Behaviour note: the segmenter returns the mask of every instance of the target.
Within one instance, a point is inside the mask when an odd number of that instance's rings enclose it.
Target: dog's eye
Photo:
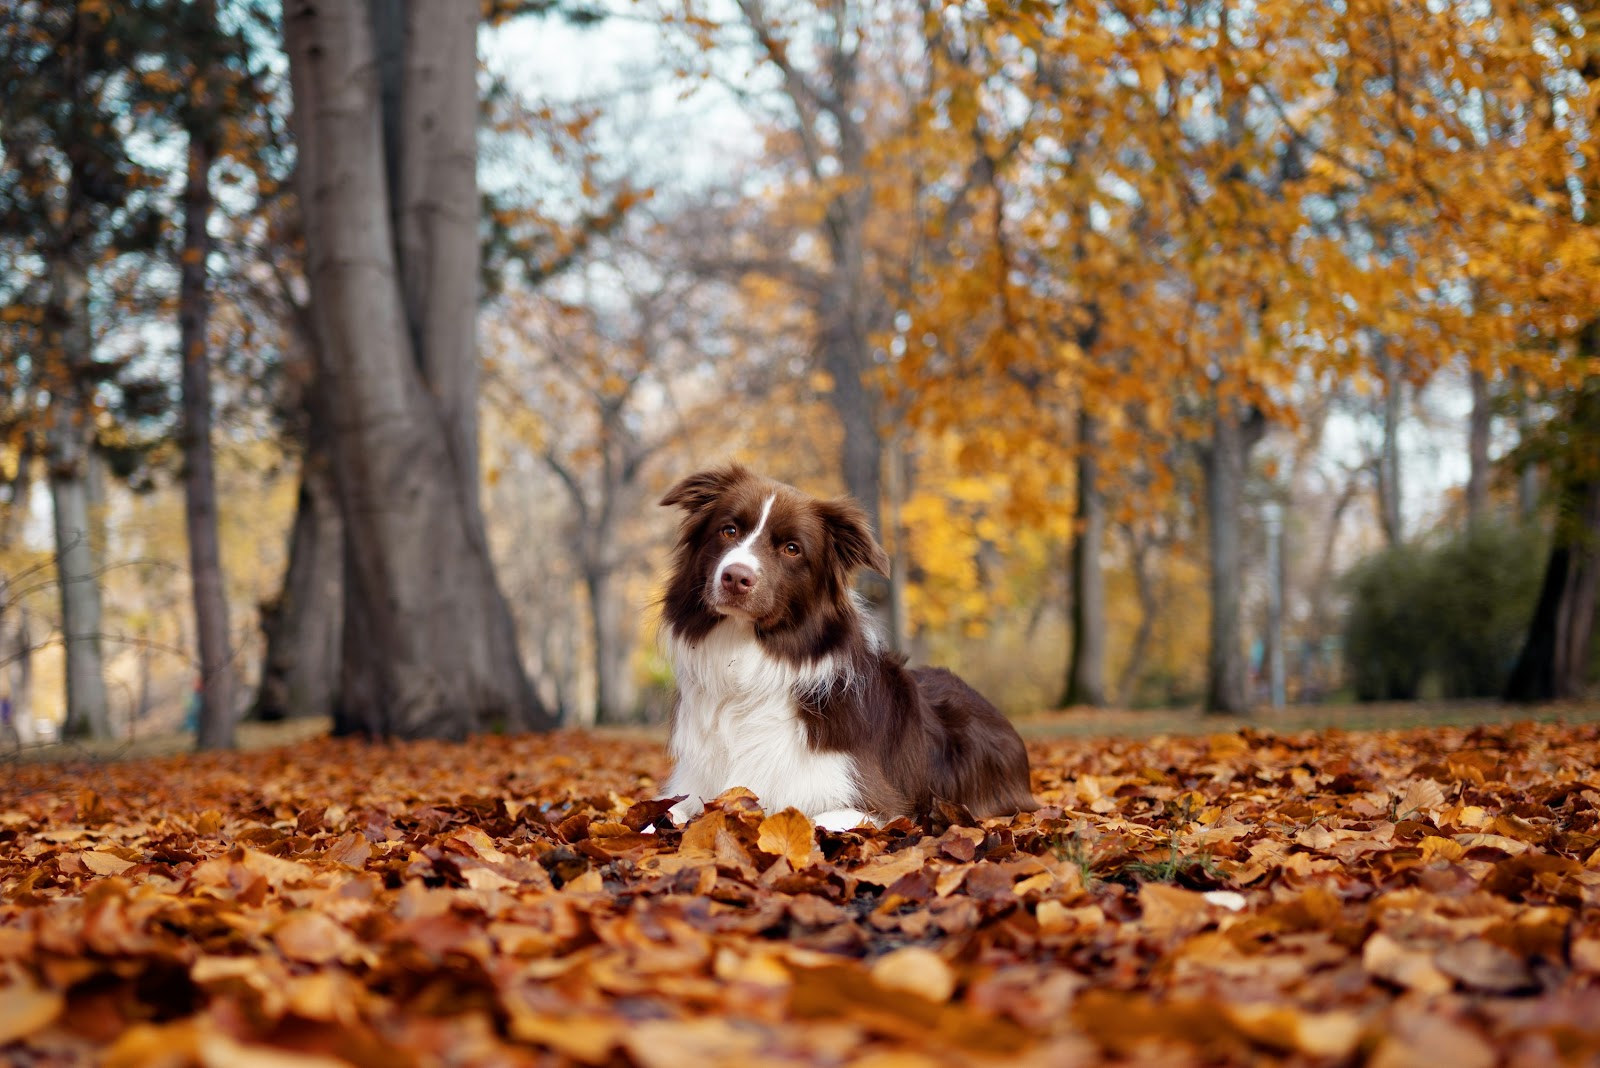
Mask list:
[[[732,524],[727,524],[721,528],[721,533],[724,538],[731,540],[737,537],[738,533],[737,527]]]
[[[800,546],[795,541],[790,541],[784,545],[782,550],[784,554],[790,557],[799,557],[801,554]]]

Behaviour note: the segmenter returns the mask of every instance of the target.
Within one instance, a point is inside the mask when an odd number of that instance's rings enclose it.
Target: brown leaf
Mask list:
[[[726,832],[728,815],[720,810],[708,810],[692,821],[684,831],[678,849],[679,855],[710,857],[715,853],[718,835]]]
[[[1500,994],[1508,994],[1534,986],[1533,976],[1523,960],[1504,947],[1478,938],[1473,938],[1443,947],[1434,954],[1434,962],[1440,970],[1469,988]]]
[[[1373,1068],[1415,1068],[1422,1065],[1446,1065],[1450,1068],[1491,1068],[1499,1062],[1492,1046],[1465,1025],[1456,1021],[1420,1012],[1398,1012],[1391,1014],[1389,1031],[1368,1063]]]
[[[626,1030],[620,1021],[611,1018],[588,1014],[575,1014],[556,1016],[514,1011],[510,1021],[511,1034],[521,1041],[536,1044],[583,1064],[598,1065],[608,1062]]]
[[[29,981],[22,980],[0,988],[0,1046],[26,1038],[54,1022],[61,1014],[65,1006],[65,1000],[59,992],[40,988]]]
[[[1362,1039],[1364,1028],[1360,1016],[1351,1012],[1334,1011],[1317,1013],[1303,1011],[1292,1005],[1251,1003],[1226,1005],[1224,1011],[1229,1021],[1255,1043],[1283,1053],[1300,1053],[1316,1057],[1342,1059],[1354,1052]]]
[[[88,870],[99,875],[119,875],[134,867],[135,863],[119,857],[112,853],[101,851],[85,851],[79,854],[79,858]]]
[[[950,999],[956,987],[956,975],[940,955],[924,947],[911,946],[895,950],[874,961],[869,969],[872,980],[882,988],[916,994],[933,1002],[942,1003]]]
[[[328,846],[323,853],[324,857],[331,862],[355,869],[363,868],[372,855],[372,847],[365,835],[355,832],[350,832],[343,835]]]
[[[1368,938],[1363,948],[1362,961],[1365,970],[1376,977],[1423,994],[1440,994],[1452,989],[1452,982],[1433,962],[1432,955],[1424,950],[1406,948],[1381,931]]]
[[[764,819],[759,827],[757,847],[766,854],[787,859],[792,869],[800,871],[822,857],[816,847],[814,828],[810,820],[802,813],[791,807]]]
[[[273,929],[272,936],[285,958],[312,964],[323,964],[339,958],[350,948],[352,941],[350,933],[335,921],[322,913],[313,911],[299,911],[290,914]]]

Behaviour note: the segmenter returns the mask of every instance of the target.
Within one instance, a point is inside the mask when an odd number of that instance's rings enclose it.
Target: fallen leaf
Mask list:
[[[1431,954],[1424,950],[1407,948],[1382,932],[1377,932],[1367,939],[1362,951],[1362,964],[1366,971],[1376,977],[1423,994],[1444,993],[1452,988],[1452,982],[1434,963]]]
[[[804,814],[791,807],[764,819],[759,828],[757,848],[768,855],[786,858],[795,872],[804,869],[821,856],[815,845],[814,826]]]
[[[79,854],[80,859],[86,868],[96,874],[105,876],[122,874],[135,866],[134,862],[126,860],[111,853],[98,851],[84,851]]]
[[[1312,1056],[1342,1059],[1354,1052],[1362,1038],[1364,1028],[1359,1015],[1349,1012],[1305,1012],[1294,1006],[1256,1003],[1227,1004],[1224,1010],[1230,1022],[1253,1041],[1283,1053],[1297,1052]]]
[[[298,911],[290,914],[273,929],[272,936],[285,958],[312,964],[323,964],[339,958],[352,945],[351,935],[335,921],[320,912],[310,911]]]
[[[30,982],[21,981],[0,988],[0,1046],[25,1038],[51,1024],[59,1017],[65,1006],[65,1000],[59,992],[42,989]]]
[[[913,946],[895,950],[872,962],[870,974],[874,982],[883,988],[913,993],[938,1003],[949,1001],[956,987],[956,976],[948,964],[938,954],[926,948]]]
[[[1434,954],[1433,960],[1440,970],[1469,988],[1506,995],[1533,986],[1533,977],[1523,960],[1504,947],[1478,938],[1474,938],[1443,947]]]

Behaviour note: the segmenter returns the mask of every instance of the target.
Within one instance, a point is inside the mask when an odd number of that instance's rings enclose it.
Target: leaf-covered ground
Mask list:
[[[1398,732],[1274,734],[1032,743],[1039,813],[973,826],[951,810],[927,828],[902,822],[873,833],[818,834],[799,813],[763,814],[749,795],[730,794],[687,829],[643,834],[662,807],[649,802],[666,767],[659,744],[576,733],[456,744],[372,745],[326,740],[265,752],[77,766],[13,766],[0,790],[0,1061],[17,1065],[576,1064],[708,1068],[720,1065],[1195,1064],[1549,1065],[1600,1061],[1600,726],[1522,725]]]

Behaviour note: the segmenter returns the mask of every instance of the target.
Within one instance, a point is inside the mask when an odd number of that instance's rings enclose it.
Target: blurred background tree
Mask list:
[[[1593,328],[1600,310],[1595,134],[1600,16],[1581,7],[1515,3],[1441,11],[1366,2],[983,4],[914,0],[658,0],[643,4],[424,0],[97,0],[17,2],[0,34],[0,657],[18,723],[104,736],[189,724],[205,745],[226,745],[235,717],[329,716],[345,731],[428,736],[660,717],[669,683],[648,616],[672,523],[650,501],[684,470],[733,457],[815,490],[860,496],[891,550],[892,575],[863,586],[890,641],[913,657],[949,660],[1015,713],[1072,705],[1194,705],[1234,714],[1272,700],[1276,663],[1289,701],[1497,694],[1536,700],[1585,695],[1592,677],[1600,515],[1595,506]]]

